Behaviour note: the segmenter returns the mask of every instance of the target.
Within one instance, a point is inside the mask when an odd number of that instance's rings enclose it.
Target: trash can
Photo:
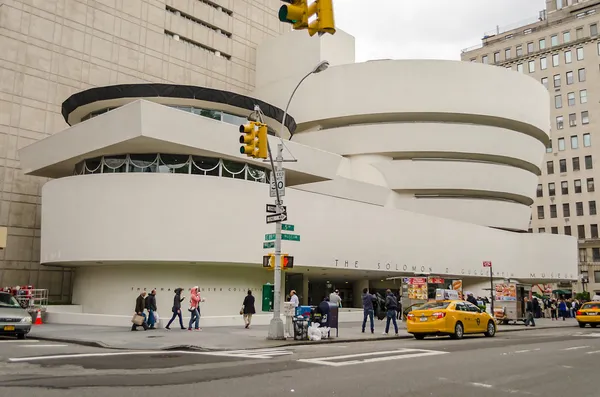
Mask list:
[[[294,340],[308,340],[308,330],[309,322],[307,318],[301,316],[293,318],[294,332]]]

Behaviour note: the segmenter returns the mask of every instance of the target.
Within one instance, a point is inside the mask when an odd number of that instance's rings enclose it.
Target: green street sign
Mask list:
[[[295,228],[294,225],[288,224],[282,224],[282,230],[285,231],[291,231],[293,232]]]
[[[275,243],[271,241],[272,242],[265,242],[263,243],[263,247],[264,249],[273,248],[275,247]]]
[[[265,240],[270,241],[275,240],[276,238],[276,234],[266,234],[265,236]]]
[[[295,241],[299,242],[300,240],[300,235],[288,234],[282,233],[282,240]]]

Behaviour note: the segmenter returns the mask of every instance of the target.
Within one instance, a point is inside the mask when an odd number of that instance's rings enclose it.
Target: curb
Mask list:
[[[28,339],[67,343],[90,347],[115,350],[148,351],[156,350],[157,352],[162,351],[187,350],[202,351],[210,352],[213,351],[224,351],[229,349],[221,348],[209,348],[193,345],[176,345],[155,349],[147,349],[118,347],[112,346],[100,341],[89,341],[74,339],[56,337],[34,336],[29,336]],[[327,339],[319,341],[297,341],[293,340],[285,341],[269,346],[269,348],[277,348],[295,346],[344,343],[371,342],[375,341],[408,339],[412,339],[413,335],[388,336],[381,336],[368,338],[348,339]],[[572,326],[546,326],[542,328],[524,327],[508,329],[498,329],[496,333],[519,332],[537,330],[565,328],[576,328],[577,324]],[[251,350],[264,349],[264,347],[252,347],[245,350]]]

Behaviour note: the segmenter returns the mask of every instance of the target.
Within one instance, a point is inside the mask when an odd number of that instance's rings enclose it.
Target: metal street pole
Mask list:
[[[494,301],[495,299],[494,294],[493,275],[493,266],[494,265],[490,264],[490,284],[491,304],[491,314],[494,319]]]

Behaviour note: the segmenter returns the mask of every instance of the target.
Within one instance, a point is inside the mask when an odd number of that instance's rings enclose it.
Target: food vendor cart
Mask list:
[[[513,282],[495,283],[495,301],[494,316],[500,324],[507,324],[510,322],[516,323],[520,321],[525,322],[525,304],[524,299],[531,296],[532,285],[524,284]]]

